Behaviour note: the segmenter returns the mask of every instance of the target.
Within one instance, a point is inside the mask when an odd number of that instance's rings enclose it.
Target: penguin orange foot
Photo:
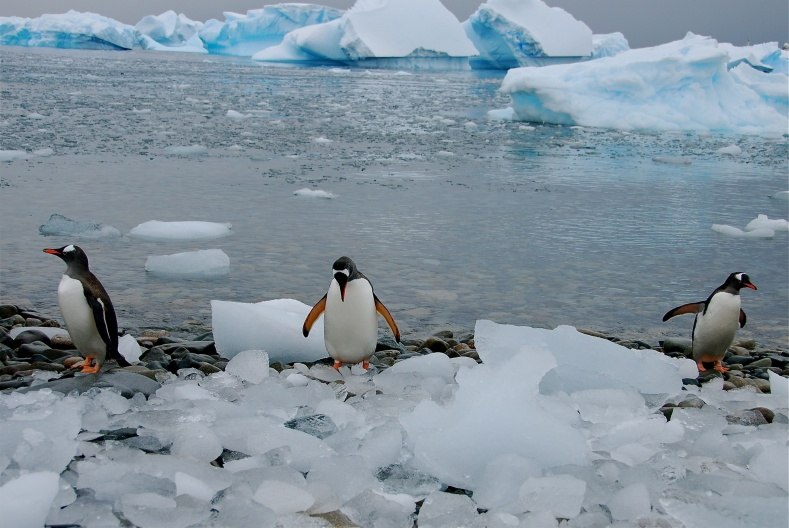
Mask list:
[[[303,334],[306,338],[315,322],[323,313],[324,317],[324,341],[328,354],[335,360],[334,368],[338,369],[344,364],[356,364],[362,362],[363,369],[369,368],[369,360],[376,348],[378,331],[377,313],[384,318],[393,332],[396,342],[400,341],[399,330],[391,314],[375,294],[371,282],[357,269],[353,260],[347,257],[341,257],[332,266],[332,279],[327,293],[316,303],[307,316],[303,325]]]

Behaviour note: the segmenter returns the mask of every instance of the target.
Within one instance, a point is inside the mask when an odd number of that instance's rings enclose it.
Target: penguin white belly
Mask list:
[[[728,348],[733,341],[736,331],[739,326],[740,306],[741,308],[740,296],[724,292],[719,292],[713,296],[708,305],[706,313],[698,313],[693,334],[693,356],[697,361],[703,358],[723,358]]]
[[[58,299],[61,311],[68,331],[74,344],[83,356],[95,356],[99,364],[103,363],[106,355],[106,345],[99,334],[92,311],[86,300],[81,282],[64,274],[58,288]]]
[[[378,331],[377,318],[372,287],[367,280],[357,279],[347,283],[344,302],[341,300],[339,287],[336,281],[332,281],[327,296],[324,317],[324,340],[329,355],[336,360],[350,364],[355,364],[368,359],[375,351]]]

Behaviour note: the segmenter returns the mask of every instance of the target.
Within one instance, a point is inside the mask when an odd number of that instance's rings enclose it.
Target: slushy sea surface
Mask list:
[[[193,336],[211,325],[210,299],[246,302],[292,297],[311,305],[326,292],[334,259],[351,255],[408,336],[441,329],[472,330],[476,319],[542,327],[566,324],[648,341],[671,335],[690,337],[691,316],[661,323],[662,314],[676,305],[702,300],[733,271],[747,271],[760,289],[742,294],[749,324],[737,335],[786,350],[789,338],[789,234],[779,231],[773,239],[737,239],[711,231],[712,223],[742,227],[758,214],[787,219],[789,202],[770,197],[789,188],[788,139],[714,134],[626,132],[492,120],[486,112],[509,106],[510,98],[498,92],[503,72],[455,72],[437,73],[266,65],[243,59],[188,54],[78,51],[0,47],[0,150],[53,150],[53,155],[0,163],[0,299],[28,305],[61,319],[55,292],[65,265],[40,250],[75,243],[83,247],[114,301],[120,326],[134,333],[149,326]],[[209,280],[180,280],[151,276],[143,269],[147,257],[210,248],[222,248],[231,258],[230,276]],[[232,236],[201,242],[144,242],[124,235],[147,220],[232,222]],[[38,229],[53,213],[117,227],[124,237],[96,239],[39,235]],[[292,193],[306,187],[334,193],[334,199],[301,198]],[[205,146],[203,154],[173,155],[171,147]],[[716,150],[734,144],[742,148],[741,156],[723,156]]]

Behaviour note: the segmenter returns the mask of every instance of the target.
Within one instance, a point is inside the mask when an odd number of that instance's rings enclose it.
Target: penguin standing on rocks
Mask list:
[[[332,271],[333,277],[327,293],[316,303],[307,316],[303,325],[303,335],[307,337],[314,323],[324,311],[324,343],[329,354],[334,360],[334,368],[339,369],[344,363],[353,364],[361,362],[364,369],[369,369],[369,360],[376,348],[378,331],[377,314],[381,314],[393,332],[396,342],[400,341],[399,329],[388,309],[384,306],[375,294],[371,283],[357,268],[353,260],[348,257],[341,257],[333,264]]]
[[[42,251],[46,253],[58,256],[68,265],[58,287],[58,302],[68,331],[75,346],[85,358],[82,373],[98,373],[107,358],[116,359],[121,366],[130,365],[118,351],[118,334],[116,314],[110,298],[102,284],[89,269],[87,256],[79,246],[69,245],[57,249],[47,248]]]
[[[663,317],[664,322],[677,315],[692,313],[696,314],[692,334],[692,348],[693,358],[697,363],[698,371],[705,372],[704,362],[714,362],[714,370],[722,373],[728,370],[722,362],[727,350],[733,341],[737,328],[746,325],[746,314],[741,308],[740,290],[744,287],[757,290],[746,273],[736,272],[729,275],[725,282],[713,291],[706,301],[686,304],[675,308],[666,313]]]

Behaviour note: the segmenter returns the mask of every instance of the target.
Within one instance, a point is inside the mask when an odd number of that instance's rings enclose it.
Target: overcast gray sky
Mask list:
[[[633,47],[649,46],[681,38],[689,31],[739,45],[769,41],[778,41],[780,45],[789,40],[789,2],[785,0],[546,0],[547,5],[562,7],[590,26],[595,33],[623,32]],[[71,9],[96,12],[128,24],[134,24],[147,14],[159,14],[169,9],[182,13],[195,20],[204,21],[211,18],[223,19],[222,11],[242,12],[278,2],[254,0],[3,0],[0,4],[0,16],[36,17],[44,13],[60,13]],[[442,0],[445,6],[452,10],[462,22],[480,5],[482,0]],[[343,8],[349,8],[355,0],[319,0],[314,3]]]

